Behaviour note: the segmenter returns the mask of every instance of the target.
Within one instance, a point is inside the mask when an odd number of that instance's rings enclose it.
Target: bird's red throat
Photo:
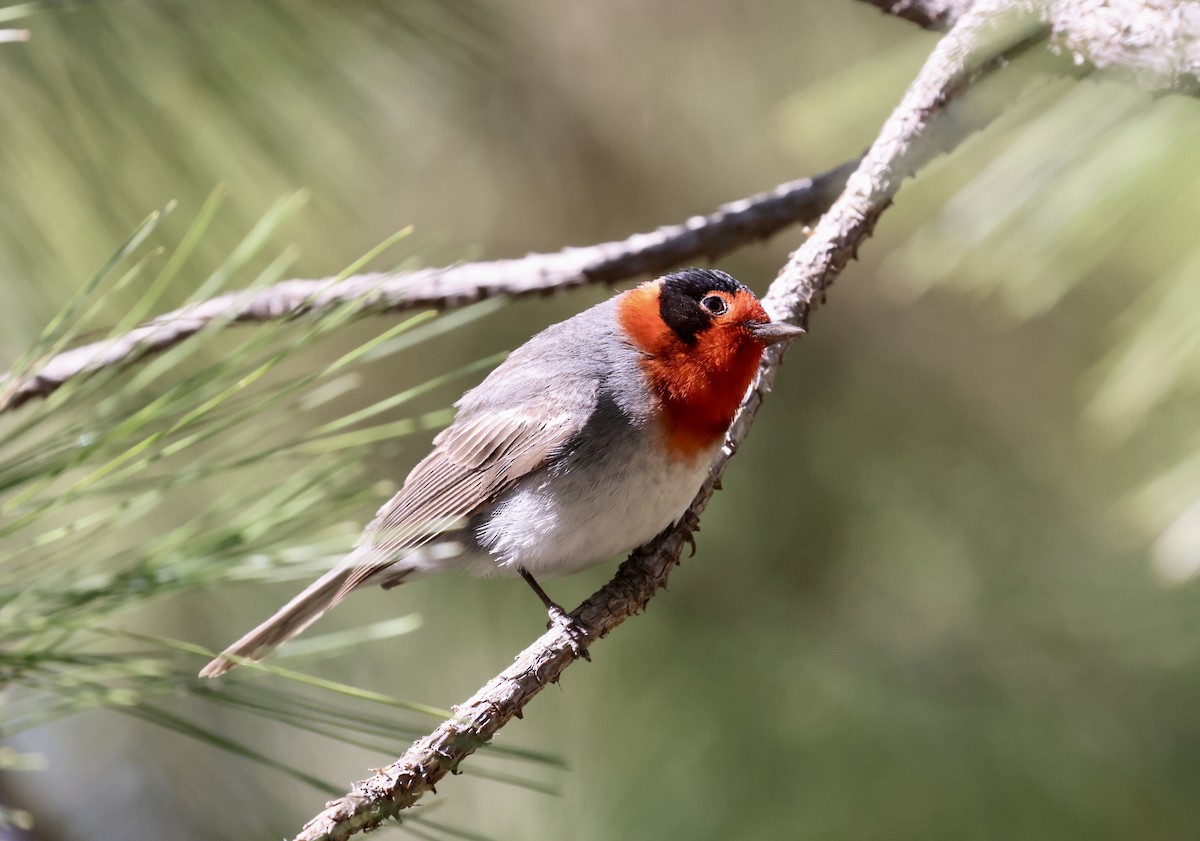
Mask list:
[[[729,324],[713,324],[697,335],[695,344],[687,344],[662,320],[659,309],[659,289],[657,284],[646,284],[623,294],[618,304],[618,319],[630,341],[644,354],[641,364],[652,388],[661,403],[668,450],[674,458],[690,460],[707,453],[723,438],[759,365],[763,347],[739,322],[737,308],[744,303],[737,299],[732,302]],[[752,299],[743,305],[762,311],[757,302]]]

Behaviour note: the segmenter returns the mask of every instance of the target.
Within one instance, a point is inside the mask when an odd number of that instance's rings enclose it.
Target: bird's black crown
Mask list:
[[[726,273],[718,270],[691,268],[663,276],[660,285],[660,316],[684,344],[691,346],[696,343],[698,334],[711,325],[712,315],[699,304],[703,298],[713,292],[723,292],[735,294],[748,288]]]

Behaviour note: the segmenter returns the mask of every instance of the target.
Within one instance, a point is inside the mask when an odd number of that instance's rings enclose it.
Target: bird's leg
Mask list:
[[[586,640],[587,634],[564,609],[550,598],[532,575],[524,567],[518,567],[518,572],[534,591],[542,602],[550,618],[549,627],[557,625],[567,633],[573,653],[577,656],[590,662],[590,655],[586,646]]]

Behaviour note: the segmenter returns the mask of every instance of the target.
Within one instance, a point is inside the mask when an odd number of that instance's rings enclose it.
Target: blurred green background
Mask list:
[[[791,354],[774,393],[705,517],[698,548],[649,610],[599,645],[503,732],[499,744],[553,754],[569,767],[480,755],[470,766],[537,782],[531,787],[474,776],[451,779],[416,811],[429,822],[385,831],[448,838],[446,827],[497,839],[1193,839],[1200,822],[1200,585],[1200,451],[1196,435],[1200,375],[1199,102],[1150,97],[1114,81],[1045,81],[994,125],[911,181]],[[282,194],[307,190],[308,203],[271,235],[276,251],[300,245],[288,276],[327,277],[408,224],[415,229],[387,258],[419,264],[512,256],[625,237],[840,163],[864,150],[937,38],[855,2],[615,2],[126,0],[25,5],[11,12],[32,40],[0,45],[0,367],[7,368],[151,211],[178,202],[149,242],[171,253],[219,184],[227,197],[156,312],[184,302]],[[405,736],[355,745],[202,701],[187,680],[204,658],[164,653],[156,705],[175,725],[127,714],[139,696],[88,697],[49,724],[5,735],[0,802],[32,814],[34,828],[0,830],[4,839],[209,839],[289,836],[327,800],[326,793],[214,744],[213,733],[340,787],[398,754]],[[294,668],[443,709],[469,695],[543,629],[544,616],[522,582],[442,577],[356,598],[322,621],[323,633],[418,613],[421,627]],[[337,478],[321,534],[273,529],[266,567],[235,546],[216,573],[134,599],[96,623],[220,648],[262,618],[348,543],[427,445],[430,430],[361,449],[358,473]],[[367,360],[308,416],[266,406],[237,428],[263,447],[496,353],[610,293],[589,289],[493,309],[402,351]],[[103,545],[109,575],[160,534],[223,513],[244,480],[216,476],[100,533],[73,554],[42,561],[37,538],[73,514],[65,510],[0,539],[30,577],[56,563],[65,581]],[[292,375],[321,366],[401,321],[375,317],[335,331],[282,363]],[[720,263],[762,293],[802,234],[796,229]],[[0,717],[14,704],[75,691],[66,677],[40,683],[17,674],[0,701]],[[445,408],[480,371],[433,389],[388,421]],[[574,604],[605,581],[615,565],[546,585],[561,602]],[[117,323],[140,295],[138,282],[104,296],[91,326]],[[263,698],[327,697],[282,676],[251,675]],[[257,328],[238,328],[198,353],[216,360]],[[373,714],[420,732],[434,720],[377,706]],[[253,467],[262,488],[287,481],[280,464]],[[287,563],[288,543],[321,546],[305,563]],[[250,284],[268,254],[229,281]],[[308,327],[277,327],[284,344]],[[196,465],[211,449],[166,464]],[[13,631],[1,651],[24,651]]]

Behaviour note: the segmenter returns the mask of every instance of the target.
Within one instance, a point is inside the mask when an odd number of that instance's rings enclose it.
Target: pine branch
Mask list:
[[[890,203],[904,178],[947,148],[942,134],[935,138],[930,126],[953,98],[1008,51],[1022,48],[1045,30],[1038,18],[1024,15],[1014,21],[1004,13],[1005,2],[985,0],[961,16],[948,35],[942,39],[841,194],[810,237],[790,258],[764,300],[773,317],[803,324]],[[332,802],[302,829],[294,841],[334,841],[375,826],[410,806],[507,724],[546,684],[553,683],[576,657],[568,634],[556,626],[518,656],[516,661],[455,710],[456,716],[413,744],[400,759],[353,786],[352,792]],[[644,607],[666,583],[720,479],[724,467],[744,439],[783,359],[783,347],[769,350],[759,376],[735,420],[722,453],[683,521],[624,562],[612,580],[571,614],[593,641],[603,637]]]
[[[216,320],[234,324],[291,318],[304,313],[331,313],[350,302],[359,307],[358,315],[394,312],[423,307],[450,308],[493,297],[544,294],[592,283],[612,283],[645,274],[656,274],[700,256],[711,261],[755,241],[767,239],[786,227],[815,221],[831,205],[858,161],[851,161],[824,174],[781,184],[772,190],[721,206],[714,213],[617,241],[519,258],[394,273],[368,273],[337,279],[283,281],[260,290],[226,294],[170,312],[124,334],[59,353],[27,373],[15,372],[0,380],[0,415],[33,399],[47,397],[75,377],[129,363],[177,345]]]

